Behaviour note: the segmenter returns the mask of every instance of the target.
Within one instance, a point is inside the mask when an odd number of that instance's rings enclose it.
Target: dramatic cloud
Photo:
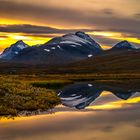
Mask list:
[[[112,38],[112,37],[102,35],[93,37],[96,39],[100,38],[104,40],[100,40],[103,45],[110,46],[117,43],[119,41],[126,39],[131,42],[138,44],[140,44],[140,29],[139,27],[140,23],[139,12],[140,14],[139,7],[140,1],[136,0],[131,1],[129,0],[106,0],[103,2],[100,0],[70,0],[70,4],[64,0],[58,0],[60,1],[52,0],[42,0],[41,2],[37,0],[32,0],[28,1],[22,0],[0,0],[0,32],[4,33],[11,33],[10,37],[12,33],[24,33],[24,36],[46,37],[50,38],[59,35],[80,30],[86,32],[91,32],[95,31],[102,32],[114,32],[121,33],[121,39],[117,36]],[[11,25],[5,25],[10,23]],[[17,24],[13,26],[12,24]],[[18,38],[17,36],[13,38]]]
[[[90,29],[78,29],[80,30],[72,29],[67,30],[69,29],[58,29],[50,27],[43,26],[39,26],[27,24],[20,24],[18,25],[0,25],[0,32],[15,33],[29,33],[44,34],[63,34],[73,32],[79,31],[79,30],[87,32],[94,31]]]
[[[7,38],[7,36],[1,35],[0,34],[0,38]]]
[[[122,31],[123,33],[123,29],[126,32],[136,33],[140,32],[140,27],[139,29],[140,22],[137,18],[129,17],[121,15],[115,13],[113,9],[103,9],[99,10],[95,9],[96,10],[87,9],[86,10],[73,9],[62,7],[53,7],[49,5],[42,6],[32,5],[27,4],[18,2],[8,1],[1,1],[0,8],[0,16],[2,17],[6,17],[24,20],[31,20],[35,22],[38,22],[46,24],[58,25],[66,27],[72,26],[79,27],[81,26],[93,28],[101,30]]]

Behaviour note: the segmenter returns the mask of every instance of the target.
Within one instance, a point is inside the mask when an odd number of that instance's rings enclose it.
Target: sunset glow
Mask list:
[[[120,0],[116,1],[112,0],[106,0],[104,4],[100,5],[100,1],[94,0],[87,1],[81,0],[72,0],[71,5],[67,5],[65,0],[60,0],[59,2],[52,0],[49,1],[43,0],[43,3],[38,2],[38,0],[33,0],[27,1],[19,0],[7,1],[0,0],[0,50],[2,50],[18,40],[22,40],[30,45],[41,44],[45,43],[49,40],[57,35],[60,36],[67,33],[73,32],[76,30],[84,31],[89,34],[102,45],[102,48],[106,49],[111,47],[119,41],[127,40],[132,43],[138,47],[140,46],[139,25],[140,25],[139,14],[139,1],[135,0],[136,1],[130,1],[126,0],[122,1]],[[26,31],[26,28],[18,27],[21,25],[31,25],[30,31]],[[53,29],[50,34],[50,28]],[[54,36],[49,37],[51,33]],[[113,7],[114,4],[118,6]]]
[[[126,107],[127,106],[131,106],[131,104],[133,104],[140,103],[140,97],[133,97],[135,98],[131,98],[127,100],[121,100],[117,101],[109,102],[105,104],[90,106],[86,108],[88,109],[92,109],[99,110],[97,109],[102,110],[106,110],[110,109],[108,110],[116,109],[120,109],[125,106]]]
[[[0,140],[93,140],[140,140],[140,112],[139,108],[140,102],[140,9],[140,0],[48,0],[0,0]]]

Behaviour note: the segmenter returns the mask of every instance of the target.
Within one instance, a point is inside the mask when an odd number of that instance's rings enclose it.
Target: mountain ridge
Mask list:
[[[18,41],[14,44],[13,44],[8,48],[6,48],[0,56],[1,59],[5,59],[7,61],[11,63],[16,63],[31,64],[38,65],[42,64],[49,65],[64,65],[68,64],[85,60],[89,58],[94,58],[99,55],[119,55],[125,52],[126,53],[137,50],[137,48],[129,43],[129,42],[125,40],[118,43],[108,50],[103,50],[99,43],[98,43],[91,37],[83,32],[79,31],[75,33],[70,33],[62,36],[60,37],[56,37],[45,43],[41,45],[38,45],[30,46],[24,43],[22,40]]]
[[[61,36],[63,37],[58,37],[54,38],[48,42],[42,45],[32,47],[28,47],[24,48],[21,52],[20,50],[16,56],[15,54],[13,58],[12,56],[10,61],[14,62],[36,64],[48,64],[52,65],[65,64],[78,61],[81,60],[94,56],[102,52],[103,51],[100,45],[95,41],[88,35],[83,32],[75,32],[77,33],[72,33]]]
[[[126,40],[125,40],[123,41],[122,41],[113,46],[111,49],[116,49],[114,50],[121,49],[128,49],[129,50],[136,49],[136,47],[131,44]]]

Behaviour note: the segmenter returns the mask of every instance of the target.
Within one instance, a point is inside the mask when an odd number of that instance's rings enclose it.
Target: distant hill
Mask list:
[[[114,46],[110,49],[112,50],[133,50],[137,48],[128,42],[129,41],[123,40],[125,41],[122,41],[118,43]]]

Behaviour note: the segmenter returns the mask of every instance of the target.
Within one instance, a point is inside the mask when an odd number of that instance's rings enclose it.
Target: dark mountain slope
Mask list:
[[[95,56],[98,54],[102,53],[103,50],[101,49],[100,45],[93,40],[90,36],[82,32],[78,32],[71,34],[67,34],[61,37],[58,37],[54,38],[50,41],[44,44],[39,46],[40,47],[35,47],[27,48],[22,51],[10,61],[15,62],[27,64],[31,64],[36,65],[36,64],[55,65],[61,65],[70,63],[85,59],[89,57]]]
[[[70,65],[68,65],[64,67],[59,68],[58,70],[61,74],[61,72],[76,73],[129,73],[133,72],[140,73],[140,49],[136,49],[138,50],[128,51],[124,51],[120,53],[104,53],[103,55],[97,56],[93,58],[88,58],[87,60],[79,61],[78,63],[74,63]]]
[[[10,60],[16,56],[24,49],[30,47],[21,40],[19,41],[18,41],[14,44],[13,44],[8,48],[6,48],[0,56],[1,59]]]
[[[111,48],[111,50],[133,50],[137,48],[128,42],[129,41],[123,40],[125,41],[122,41],[118,43]]]

